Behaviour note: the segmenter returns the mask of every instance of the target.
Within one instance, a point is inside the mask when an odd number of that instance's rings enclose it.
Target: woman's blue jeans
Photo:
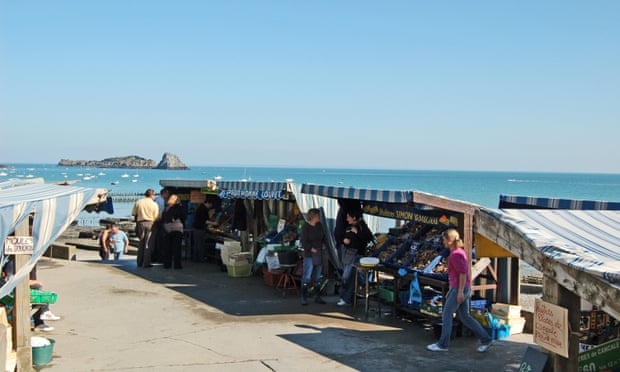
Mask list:
[[[464,287],[464,302],[459,305],[457,301],[458,292],[458,288],[450,288],[446,296],[446,299],[443,307],[442,320],[442,331],[441,336],[437,344],[443,348],[448,348],[449,346],[452,329],[453,319],[453,314],[456,312],[461,323],[472,331],[480,340],[481,344],[486,344],[490,343],[492,339],[482,325],[471,316],[470,311],[470,301],[471,287]]]

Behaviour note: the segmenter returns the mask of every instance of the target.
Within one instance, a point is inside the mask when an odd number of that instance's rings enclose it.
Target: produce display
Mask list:
[[[410,222],[402,227],[390,229],[390,233],[377,236],[375,250],[369,254],[378,257],[383,264],[420,271],[428,267],[443,250],[442,233],[443,229],[439,227],[415,222]],[[443,274],[447,272],[447,264],[444,257],[431,272],[438,274]]]

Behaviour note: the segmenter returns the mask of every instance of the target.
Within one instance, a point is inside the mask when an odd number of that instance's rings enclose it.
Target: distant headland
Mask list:
[[[82,167],[105,168],[119,168],[142,169],[163,169],[188,170],[189,168],[177,155],[167,152],[164,153],[160,162],[158,164],[155,160],[149,159],[134,155],[119,157],[107,158],[99,161],[95,160],[75,160],[61,159],[58,164],[58,166],[69,167]]]

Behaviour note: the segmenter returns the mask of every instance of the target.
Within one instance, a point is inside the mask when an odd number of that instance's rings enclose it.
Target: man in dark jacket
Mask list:
[[[316,288],[320,288],[320,283],[322,271],[323,255],[326,245],[324,232],[320,220],[320,210],[313,208],[308,211],[308,221],[302,226],[300,240],[304,251],[301,304],[307,306],[308,287],[311,280]],[[316,290],[315,303],[325,304],[325,302],[320,296],[320,290]]]
[[[367,244],[372,240],[372,234],[364,221],[363,222],[361,211],[355,210],[350,210],[346,215],[348,226],[345,232],[343,242],[344,247],[342,256],[343,272],[341,280],[340,293],[340,299],[337,305],[340,306],[351,305],[355,289],[354,286],[354,278],[355,271],[353,266],[366,251]]]

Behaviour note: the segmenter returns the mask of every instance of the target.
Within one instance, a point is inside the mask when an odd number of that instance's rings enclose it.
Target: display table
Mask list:
[[[394,291],[393,312],[393,316],[396,318],[397,310],[419,316],[426,317],[433,316],[414,309],[403,306],[399,306],[398,302],[400,298],[400,287],[402,282],[410,282],[413,278],[413,274],[411,273],[401,277],[398,273],[398,269],[382,266],[381,267],[380,271],[381,271],[394,277]],[[434,288],[440,290],[444,299],[449,289],[449,285],[447,281],[445,281],[421,275],[418,275],[418,281],[422,290],[426,285]]]
[[[364,301],[365,319],[368,319],[369,305],[369,300],[371,296],[375,296],[378,294],[378,290],[370,291],[369,286],[369,282],[372,273],[376,276],[378,271],[382,268],[382,265],[378,265],[370,267],[355,263],[354,268],[356,269],[355,276],[354,287],[353,310],[355,313],[357,306],[357,294],[359,275],[360,273],[364,275],[365,281],[363,296]]]

